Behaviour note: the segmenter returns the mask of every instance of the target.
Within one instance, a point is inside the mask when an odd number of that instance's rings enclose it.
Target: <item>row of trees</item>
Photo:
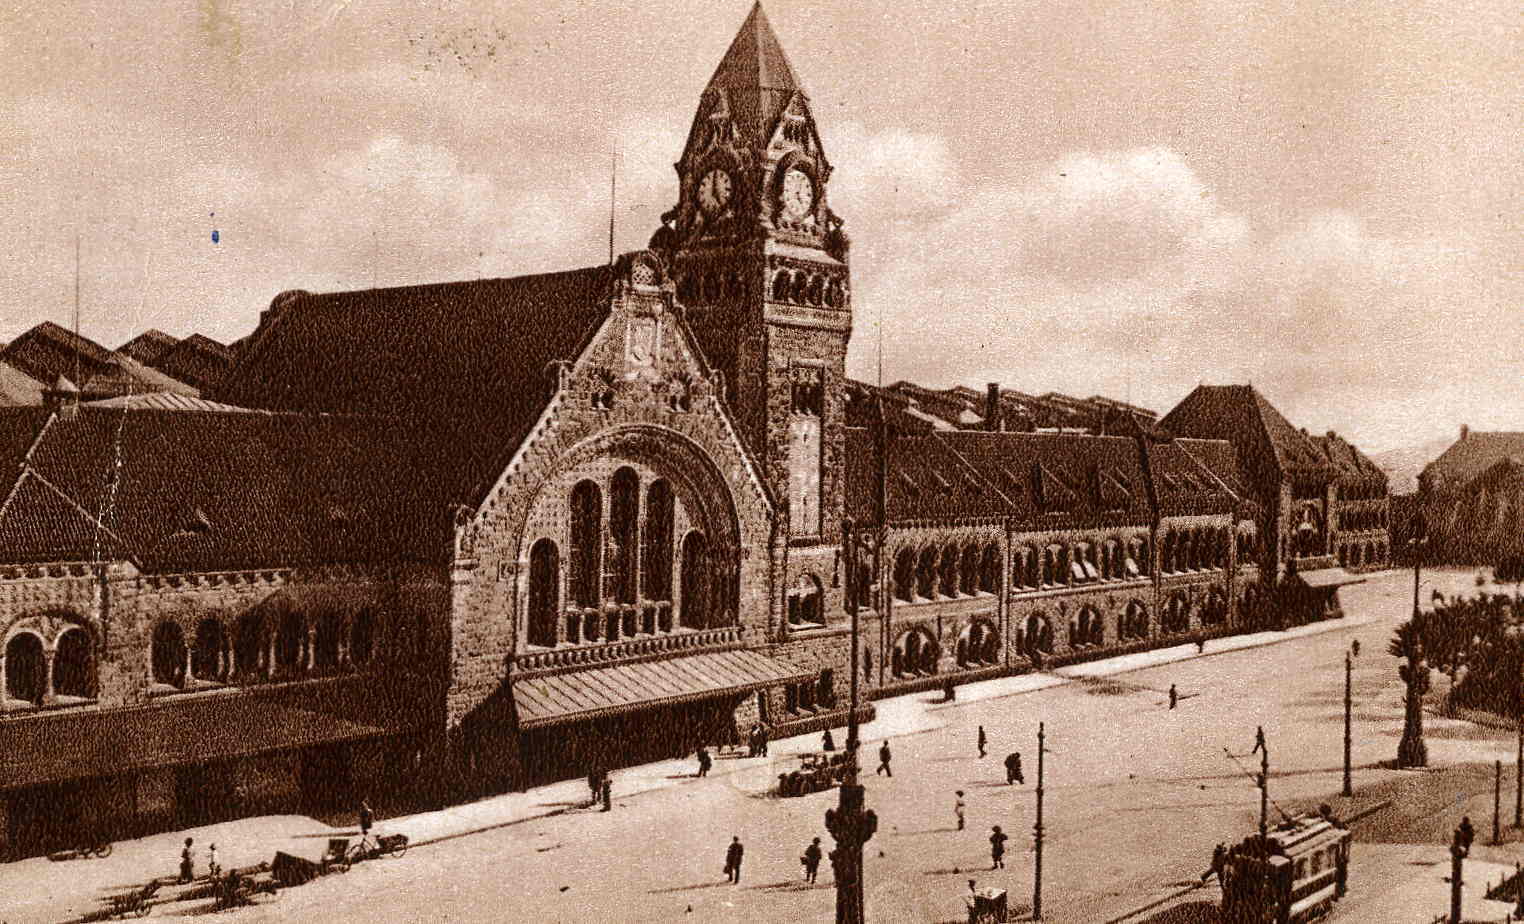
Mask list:
[[[1425,766],[1427,754],[1422,738],[1422,698],[1429,690],[1431,668],[1450,676],[1450,704],[1481,709],[1516,720],[1524,720],[1524,600],[1516,590],[1524,578],[1524,560],[1503,560],[1495,567],[1494,582],[1515,584],[1515,595],[1481,592],[1474,598],[1447,599],[1435,590],[1432,610],[1419,612],[1396,628],[1387,650],[1404,661],[1398,670],[1407,687],[1405,727],[1398,753],[1398,767]]]

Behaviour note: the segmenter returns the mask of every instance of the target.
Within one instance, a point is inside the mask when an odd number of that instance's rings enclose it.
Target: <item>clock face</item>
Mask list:
[[[733,185],[730,175],[722,169],[712,169],[701,179],[698,191],[699,204],[706,212],[713,213],[719,211],[730,201]]]
[[[815,203],[815,191],[814,182],[810,175],[802,170],[795,168],[789,170],[783,178],[782,191],[782,202],[785,212],[795,219],[802,218],[810,213]]]

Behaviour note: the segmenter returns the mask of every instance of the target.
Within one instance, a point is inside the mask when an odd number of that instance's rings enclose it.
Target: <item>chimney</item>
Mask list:
[[[1469,426],[1463,423],[1460,427],[1459,438],[1462,441],[1466,440],[1469,434]]]
[[[1001,387],[998,382],[987,383],[987,391],[985,413],[985,429],[989,431],[1000,432],[1004,430],[1000,401]]]

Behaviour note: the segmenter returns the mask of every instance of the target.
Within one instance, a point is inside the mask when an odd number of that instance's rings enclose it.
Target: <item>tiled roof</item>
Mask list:
[[[207,389],[219,382],[233,364],[234,354],[229,348],[201,334],[194,334],[160,353],[150,365],[171,378],[188,384],[198,389]]]
[[[1036,434],[959,431],[938,435],[1008,501],[1011,513],[1032,527],[1097,522],[1147,522],[1153,517],[1147,486],[1136,443],[1133,439],[1075,434]]]
[[[451,505],[457,487],[437,468],[420,464],[411,434],[394,422],[329,416],[130,410],[82,406],[71,416],[54,419],[34,449],[12,499],[0,514],[0,563],[127,557],[152,572],[211,571],[343,562],[443,560],[450,553]],[[101,537],[115,537],[116,548],[102,549]],[[18,476],[7,472],[7,491]]]
[[[1493,431],[1489,432],[1469,431],[1424,468],[1423,477],[1427,479],[1438,477],[1451,486],[1468,482],[1503,459],[1513,457],[1524,458],[1524,432]]]
[[[1149,467],[1161,516],[1197,515],[1232,512],[1235,508],[1235,497],[1211,471],[1175,442],[1147,439],[1142,442],[1147,447]],[[1232,445],[1218,443],[1227,446],[1230,454]]]
[[[1236,451],[1232,443],[1226,440],[1185,438],[1180,437],[1173,440],[1174,445],[1188,453],[1201,465],[1224,484],[1230,491],[1242,499],[1249,495],[1237,463]]]
[[[1280,472],[1311,469],[1330,470],[1331,463],[1308,435],[1291,425],[1256,389],[1248,385],[1209,386],[1201,384],[1159,422],[1160,429],[1176,436],[1229,440],[1238,448],[1240,463],[1253,467],[1257,462],[1272,465]]]
[[[1332,432],[1322,436],[1309,436],[1310,441],[1322,452],[1324,457],[1336,468],[1341,476],[1358,479],[1385,479],[1385,475],[1377,465],[1356,447]]]
[[[105,348],[50,321],[45,321],[21,334],[0,352],[0,359],[40,382],[52,383],[62,376],[75,380],[76,362],[80,371],[78,378],[86,380],[103,371],[110,365],[114,354]]]
[[[941,438],[957,434],[899,434],[886,441],[885,497],[888,521],[959,519],[1002,516],[1009,512],[1009,503],[977,471]],[[877,450],[870,430],[848,427],[846,439],[848,515],[862,521],[876,521]]]
[[[87,406],[101,408],[127,408],[133,410],[189,411],[252,413],[267,413],[215,402],[193,396],[171,392],[148,392],[86,402]]]
[[[117,352],[143,363],[151,363],[179,342],[178,338],[156,329],[150,329],[133,338],[119,348]]]
[[[759,2],[754,6],[713,75],[704,93],[717,92],[724,95],[733,120],[742,134],[741,141],[748,146],[765,146],[777,120],[801,86]]]
[[[243,407],[374,415],[405,422],[425,445],[449,448],[448,464],[473,496],[458,498],[468,504],[485,494],[550,400],[553,383],[546,370],[551,361],[576,359],[609,312],[613,269],[603,266],[552,274],[388,289],[295,296],[290,300],[210,398]]]
[[[11,365],[0,361],[0,406],[8,407],[41,405],[43,398],[44,384]]]

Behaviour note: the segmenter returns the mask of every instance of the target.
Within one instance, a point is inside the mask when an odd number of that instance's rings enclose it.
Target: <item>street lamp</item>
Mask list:
[[[1399,672],[1406,685],[1404,726],[1398,750],[1397,763],[1398,768],[1427,766],[1426,747],[1423,740],[1422,717],[1422,697],[1428,690],[1428,671],[1419,630],[1421,616],[1419,593],[1422,552],[1428,543],[1427,536],[1420,534],[1409,540],[1409,547],[1413,555],[1414,575],[1413,610],[1409,627],[1411,635],[1404,655],[1407,662],[1399,666]]]
[[[831,855],[836,889],[836,924],[863,924],[865,918],[863,876],[863,846],[876,832],[877,814],[864,808],[864,787],[859,783],[858,690],[860,555],[861,536],[856,534],[850,519],[843,519],[843,542],[847,576],[846,601],[851,621],[851,656],[850,705],[845,769],[837,808],[826,810],[825,825],[837,844]]]

